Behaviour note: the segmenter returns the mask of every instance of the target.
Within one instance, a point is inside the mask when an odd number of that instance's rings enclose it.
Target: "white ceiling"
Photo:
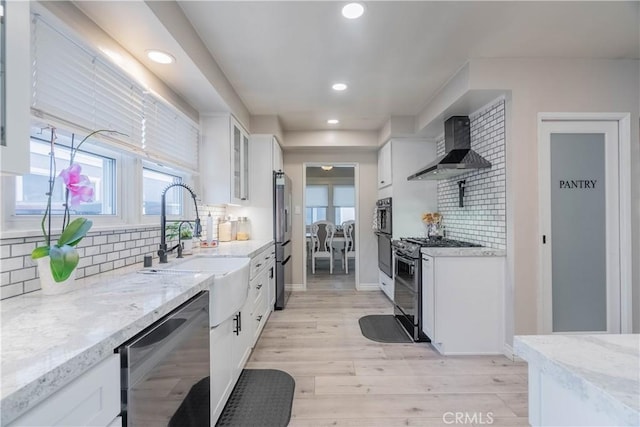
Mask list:
[[[352,21],[344,19],[339,12],[345,2],[323,1],[180,1],[179,5],[227,78],[252,115],[279,115],[285,130],[315,130],[332,128],[358,130],[377,130],[392,116],[417,115],[440,88],[470,58],[543,57],[568,58],[640,58],[640,2],[482,2],[378,1],[366,2],[366,11],[362,18]],[[143,56],[144,50],[168,43],[172,49],[177,48],[156,25],[133,25],[126,19],[129,8],[139,13],[141,2],[91,2],[76,2],[85,13],[202,113],[220,110],[219,100],[209,103],[204,98],[203,79],[185,79],[184,74],[151,64]],[[340,93],[330,90],[331,84],[338,81],[347,83],[350,89]],[[339,118],[341,123],[333,127],[325,123],[328,118]],[[188,67],[179,53],[173,52],[180,59],[178,67]]]

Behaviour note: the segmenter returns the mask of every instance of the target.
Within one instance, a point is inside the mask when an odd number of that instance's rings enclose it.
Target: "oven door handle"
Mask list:
[[[395,256],[397,260],[400,260],[409,265],[412,267],[416,266],[415,265],[416,260],[415,260],[399,255],[396,252]]]

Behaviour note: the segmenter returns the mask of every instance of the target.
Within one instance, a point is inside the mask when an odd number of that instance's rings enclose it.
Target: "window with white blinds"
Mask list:
[[[84,132],[100,129],[113,129],[127,135],[110,135],[107,142],[141,155],[192,171],[198,170],[198,128],[175,109],[146,91],[128,75],[114,66],[90,47],[85,45],[54,19],[45,18],[35,13],[32,20],[32,114],[52,124]]]
[[[328,207],[328,185],[306,185],[306,207]]]
[[[355,190],[354,186],[348,185],[333,185],[333,206],[338,207],[355,207]]]

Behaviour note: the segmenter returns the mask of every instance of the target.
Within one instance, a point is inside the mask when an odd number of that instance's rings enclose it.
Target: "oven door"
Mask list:
[[[392,256],[391,236],[392,235],[378,232],[376,233],[378,240],[378,268],[385,274],[389,277],[393,277]]]
[[[387,234],[392,234],[392,228],[391,207],[389,206],[382,207],[378,207],[377,212],[377,223],[378,231]]]
[[[420,260],[411,259],[397,253],[396,252],[394,264],[395,273],[394,280],[394,300],[395,306],[394,313],[396,317],[414,340],[415,341],[423,341],[425,337],[421,330],[420,313],[421,306],[420,277],[421,273],[420,268]]]

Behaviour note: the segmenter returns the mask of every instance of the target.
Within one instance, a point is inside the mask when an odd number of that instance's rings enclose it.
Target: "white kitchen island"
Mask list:
[[[635,334],[621,335],[596,335],[568,335],[516,336],[514,340],[514,352],[529,363],[529,421],[532,426],[640,426],[640,335]]]

